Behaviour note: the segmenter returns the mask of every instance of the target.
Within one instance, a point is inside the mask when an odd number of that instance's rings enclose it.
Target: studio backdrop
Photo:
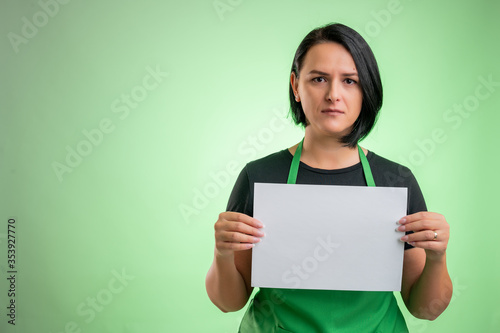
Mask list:
[[[215,220],[224,209],[237,176],[247,162],[296,144],[304,134],[287,116],[289,75],[295,49],[310,29],[332,22],[344,23],[358,31],[370,43],[379,64],[384,88],[384,103],[375,129],[361,145],[414,171],[430,210],[444,214],[452,229],[447,257],[455,292],[448,309],[434,322],[418,320],[403,312],[411,332],[500,332],[500,267],[500,252],[496,243],[500,230],[496,211],[499,185],[497,151],[500,96],[499,1],[364,0],[360,1],[271,1],[219,0],[163,1],[3,0],[0,6],[1,87],[0,92],[0,331],[5,333],[150,332],[236,332],[245,310],[224,314],[211,303],[206,294],[204,280],[213,257]]]

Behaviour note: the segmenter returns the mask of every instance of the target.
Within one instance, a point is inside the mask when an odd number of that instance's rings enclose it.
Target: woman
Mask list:
[[[382,103],[382,88],[376,60],[365,40],[355,31],[341,24],[332,24],[311,31],[300,44],[296,52],[290,76],[290,99],[292,116],[296,123],[305,126],[304,140],[297,145],[248,164],[238,178],[228,203],[227,211],[220,214],[215,226],[215,247],[214,260],[206,278],[207,293],[214,304],[224,312],[237,311],[244,307],[252,293],[251,280],[251,249],[263,235],[263,223],[253,218],[253,186],[254,182],[273,183],[286,183],[293,157],[301,159],[295,183],[364,186],[368,185],[360,161],[366,156],[376,186],[408,187],[408,215],[400,219],[397,229],[406,233],[401,239],[405,244],[401,295],[407,308],[417,318],[435,320],[449,304],[452,293],[452,286],[446,265],[446,251],[449,235],[449,227],[443,215],[426,211],[426,205],[417,183],[410,170],[364,149],[358,149],[358,142],[368,135],[373,126]],[[309,290],[259,288],[240,325],[240,332],[409,332],[392,292]]]

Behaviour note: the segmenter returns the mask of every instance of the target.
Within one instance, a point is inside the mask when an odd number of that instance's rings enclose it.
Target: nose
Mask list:
[[[327,100],[330,102],[335,102],[340,100],[339,88],[337,83],[334,81],[330,83],[327,94]]]

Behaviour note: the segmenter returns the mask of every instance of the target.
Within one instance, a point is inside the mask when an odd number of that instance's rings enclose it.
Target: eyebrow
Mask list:
[[[307,74],[316,74],[325,76],[329,76],[331,74],[317,70],[312,70]],[[356,72],[353,72],[349,73],[343,73],[342,76],[358,76],[358,73]]]

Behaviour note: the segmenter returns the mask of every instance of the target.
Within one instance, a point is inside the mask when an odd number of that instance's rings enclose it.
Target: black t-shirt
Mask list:
[[[286,183],[293,155],[287,149],[278,152],[248,163],[243,169],[238,177],[229,199],[227,210],[242,213],[253,216],[254,183]],[[417,181],[409,169],[369,151],[367,156],[376,186],[385,187],[408,187],[408,196],[407,215],[427,210],[425,202]],[[331,170],[316,169],[300,162],[296,184],[342,185],[359,186],[366,186],[364,175],[361,162],[346,168]],[[414,247],[405,242],[405,250]]]

